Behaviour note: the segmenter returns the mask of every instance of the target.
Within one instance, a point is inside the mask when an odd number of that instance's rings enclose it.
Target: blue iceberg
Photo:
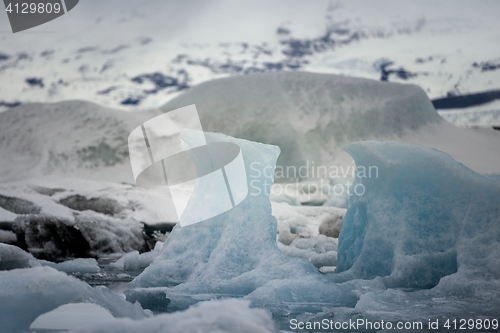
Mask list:
[[[500,220],[500,182],[491,177],[478,174],[459,163],[443,152],[419,146],[393,142],[360,142],[347,145],[345,149],[355,160],[358,168],[378,167],[378,177],[357,177],[355,184],[364,188],[363,195],[351,197],[350,206],[345,215],[339,239],[337,279],[345,280],[356,279],[371,279],[380,276],[387,287],[420,288],[431,288],[438,284],[442,277],[461,271],[469,271],[481,276],[489,276],[496,279],[500,278]]]
[[[145,271],[131,283],[131,289],[126,292],[127,299],[132,302],[139,301],[142,305],[155,311],[173,311],[183,309],[201,300],[216,298],[235,297],[245,297],[259,304],[266,304],[271,308],[281,309],[287,304],[303,304],[302,308],[295,308],[300,312],[318,308],[325,304],[340,306],[354,306],[357,298],[351,291],[341,288],[324,275],[308,260],[290,257],[281,252],[276,243],[277,221],[271,214],[271,204],[269,198],[269,188],[273,181],[276,160],[280,152],[279,147],[235,139],[224,135],[206,133],[207,142],[231,142],[240,146],[245,164],[249,193],[245,200],[229,211],[203,222],[183,227],[176,226],[164,244],[162,252]],[[212,191],[213,187],[199,179],[193,196],[218,195]],[[202,208],[189,204],[198,200],[189,202],[185,210],[188,214]],[[189,145],[189,134],[183,140]]]

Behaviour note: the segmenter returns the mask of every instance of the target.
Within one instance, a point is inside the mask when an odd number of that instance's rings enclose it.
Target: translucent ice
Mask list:
[[[104,287],[92,288],[84,282],[49,267],[37,267],[26,269],[17,269],[0,273],[0,319],[2,332],[22,332],[27,331],[31,323],[40,315],[50,311],[64,304],[78,302],[89,302],[97,304],[105,308],[115,317],[129,317],[135,319],[144,318],[145,314],[139,304],[130,304]]]
[[[184,227],[176,226],[165,243],[161,255],[140,275],[130,284],[134,289],[126,291],[127,299],[132,301],[139,300],[143,306],[162,311],[170,311],[187,308],[191,304],[203,299],[217,298],[221,296],[246,297],[257,302],[264,302],[279,308],[291,303],[304,305],[300,311],[310,310],[319,304],[342,305],[355,305],[356,297],[348,291],[343,290],[318,271],[311,262],[303,259],[288,257],[280,251],[276,244],[276,220],[271,214],[271,204],[269,200],[269,188],[273,180],[275,164],[279,153],[278,147],[231,138],[221,134],[206,134],[207,142],[232,142],[239,145],[243,154],[247,176],[249,194],[244,201],[231,210],[216,217],[197,224]],[[193,196],[219,195],[213,192],[209,183],[198,183]],[[185,212],[195,212],[199,209],[204,209],[200,205],[190,206],[191,200]],[[189,136],[184,139],[189,145]]]
[[[384,277],[384,283],[390,287],[430,288],[436,285],[441,278],[459,271],[496,279],[500,278],[500,183],[492,178],[477,174],[454,160],[448,155],[439,151],[419,146],[400,143],[361,142],[348,145],[345,149],[356,161],[357,166],[378,166],[378,177],[360,177],[355,182],[366,189],[363,195],[351,197],[350,206],[344,218],[339,240],[337,272],[342,272],[339,276],[347,279],[358,278],[369,279],[378,276]]]

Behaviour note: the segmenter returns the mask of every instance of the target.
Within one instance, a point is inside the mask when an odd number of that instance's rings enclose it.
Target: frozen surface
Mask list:
[[[246,297],[255,301],[273,305],[278,312],[289,303],[303,304],[297,311],[310,310],[324,303],[335,305],[353,305],[356,299],[353,294],[340,288],[320,273],[312,263],[302,259],[288,257],[280,251],[276,244],[276,220],[271,214],[271,204],[268,196],[273,174],[260,172],[259,176],[248,174],[250,194],[243,202],[231,210],[214,218],[194,225],[183,227],[176,226],[165,243],[161,254],[148,268],[131,283],[132,289],[126,292],[127,298],[132,301],[139,300],[143,306],[159,311],[172,311],[185,308],[189,305],[203,299],[225,296]],[[225,141],[234,142],[240,146],[247,171],[252,162],[257,162],[259,170],[274,168],[279,151],[278,147],[231,138],[220,134],[207,134],[207,142]],[[194,195],[218,195],[207,191],[211,184],[198,183]],[[188,205],[186,212],[195,211],[199,207],[192,207]]]
[[[134,321],[127,319],[116,320],[75,330],[74,333],[96,333],[100,332],[113,333],[131,333],[142,332],[173,333],[195,333],[199,332],[210,333],[278,333],[278,329],[272,319],[270,313],[262,309],[251,309],[248,301],[232,299],[227,300],[203,302],[193,306],[187,310],[169,314],[164,314],[143,320],[138,321]]]
[[[132,305],[119,296],[113,294],[106,288],[102,287],[92,288],[85,283],[49,267],[36,267],[27,269],[17,269],[4,272],[0,272],[0,321],[5,332],[22,332],[27,331],[31,323],[40,315],[50,311],[64,304],[84,301],[97,304],[105,308],[115,317],[129,317],[135,319],[145,318],[145,314],[139,304]]]
[[[458,288],[454,291],[462,296],[466,294],[467,287],[450,286],[463,279],[468,280],[467,285],[475,285],[480,280],[497,283],[500,276],[500,253],[499,249],[500,241],[500,182],[476,173],[453,160],[450,156],[441,152],[418,146],[399,143],[360,142],[349,145],[345,148],[360,165],[375,165],[379,167],[379,178],[358,178],[357,182],[367,190],[363,196],[353,196],[343,222],[343,226],[339,240],[337,277],[371,279],[381,275],[385,284],[390,287],[429,288],[439,284],[438,288]]]

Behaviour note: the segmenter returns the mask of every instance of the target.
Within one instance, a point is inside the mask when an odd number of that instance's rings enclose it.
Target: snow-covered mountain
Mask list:
[[[387,0],[375,2],[365,1],[275,1],[271,4],[261,0],[243,3],[224,0],[198,1],[167,1],[151,0],[146,3],[131,0],[83,1],[68,15],[26,32],[11,34],[5,12],[0,11],[0,91],[0,110],[28,102],[54,102],[72,99],[81,99],[124,110],[146,109],[159,106],[186,89],[215,78],[264,72],[304,70],[369,78],[386,81],[418,84],[432,98],[496,89],[500,87],[500,31],[497,17],[500,7],[498,1],[403,1]]]

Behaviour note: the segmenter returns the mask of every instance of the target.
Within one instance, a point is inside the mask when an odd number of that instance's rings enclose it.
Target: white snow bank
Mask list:
[[[193,306],[185,311],[181,311],[170,314],[164,314],[143,320],[139,321],[133,321],[129,319],[114,320],[109,322],[78,329],[73,332],[78,333],[95,333],[99,332],[114,333],[133,333],[142,332],[171,333],[194,333],[198,332],[211,333],[277,333],[279,332],[271,317],[270,313],[262,309],[251,309],[249,301],[233,299],[228,300],[203,302]]]
[[[102,287],[92,288],[85,283],[49,267],[37,267],[28,269],[17,269],[0,273],[0,321],[2,325],[2,330],[6,332],[26,332],[31,324],[39,315],[50,311],[64,304],[84,301],[97,304],[105,308],[115,317],[129,317],[135,319],[140,319],[146,316],[140,305],[128,303],[121,297],[114,294],[106,288]]]
[[[500,182],[489,177],[480,175],[458,163],[445,153],[419,146],[397,143],[360,142],[349,145],[345,148],[354,158],[357,164],[378,166],[379,178],[359,178],[355,181],[365,187],[364,195],[351,197],[350,206],[344,218],[339,240],[337,272],[343,272],[337,277],[347,279],[358,278],[369,279],[382,276],[386,285],[392,287],[428,288],[440,284],[453,284],[454,278],[441,278],[457,272],[469,276],[471,283],[477,279],[500,280]],[[456,285],[456,293],[462,293],[465,287]]]
[[[357,298],[353,294],[340,288],[323,275],[308,261],[297,258],[291,258],[282,253],[276,245],[276,220],[271,214],[271,205],[268,195],[270,186],[273,180],[273,172],[261,172],[258,177],[250,171],[250,164],[254,163],[253,168],[274,170],[275,164],[279,151],[278,147],[232,138],[219,134],[206,134],[207,142],[232,142],[240,146],[244,160],[250,192],[246,199],[232,210],[200,223],[184,227],[176,226],[165,243],[161,254],[148,268],[131,283],[132,289],[125,292],[128,300],[139,300],[144,307],[164,311],[172,311],[186,308],[190,305],[204,299],[216,298],[221,296],[246,297],[257,302],[264,302],[281,309],[291,302],[298,306],[295,310],[300,312],[314,309],[321,304],[353,306]],[[193,196],[221,195],[213,192],[210,183],[200,183],[196,185]],[[190,201],[184,213],[194,213],[201,208]],[[189,146],[189,138],[184,138]]]

